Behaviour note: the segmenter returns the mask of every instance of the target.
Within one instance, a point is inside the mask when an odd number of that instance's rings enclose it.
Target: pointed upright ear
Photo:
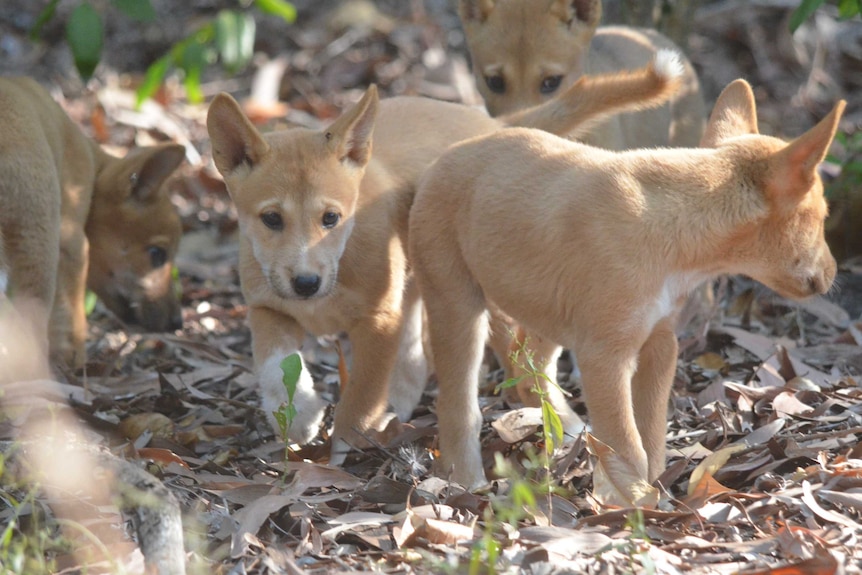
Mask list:
[[[495,0],[459,0],[459,15],[463,23],[475,21],[481,23],[485,21],[493,10],[495,5]]]
[[[797,200],[804,196],[810,189],[817,176],[818,165],[823,161],[834,138],[846,102],[842,99],[834,107],[832,111],[815,126],[788,144],[769,159],[769,189],[774,196]]]
[[[601,0],[553,0],[549,6],[549,12],[557,17],[568,27],[573,28],[577,26],[592,30],[598,27],[602,14],[602,5]]]
[[[130,174],[131,194],[134,199],[142,202],[146,202],[154,198],[164,182],[174,171],[185,157],[185,149],[182,145],[174,144],[163,145],[145,148],[141,148],[135,157],[138,166],[136,170]]]
[[[214,163],[224,178],[229,175],[244,164],[248,169],[257,164],[269,152],[269,146],[243,112],[236,100],[227,93],[220,93],[214,98],[209,107],[207,118],[207,127],[211,142]]]
[[[737,79],[728,85],[720,94],[713,109],[701,140],[700,146],[705,148],[716,147],[726,139],[742,135],[758,133],[755,102],[753,92],[750,85],[744,79]]]
[[[361,100],[351,108],[342,114],[324,133],[329,149],[343,162],[348,161],[359,167],[363,167],[370,161],[372,144],[372,134],[378,106],[378,93],[375,85],[371,85],[366,91]]]

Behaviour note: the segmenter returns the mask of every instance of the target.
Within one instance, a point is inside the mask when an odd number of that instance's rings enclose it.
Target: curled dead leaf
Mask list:
[[[593,477],[593,496],[600,505],[607,506],[655,508],[658,504],[659,498],[659,491],[644,480],[627,460],[618,454],[611,447],[587,433],[586,440],[588,451],[597,459]]]
[[[148,431],[155,437],[166,439],[173,437],[174,433],[174,425],[172,421],[164,415],[159,413],[150,412],[132,415],[121,421],[118,427],[121,434],[128,439],[133,442],[145,432]]]
[[[703,480],[708,482],[719,469],[724,466],[732,455],[747,448],[745,444],[739,444],[726,447],[714,452],[703,459],[692,472],[689,480],[688,491],[689,497],[698,491],[703,491],[707,487],[700,485]]]

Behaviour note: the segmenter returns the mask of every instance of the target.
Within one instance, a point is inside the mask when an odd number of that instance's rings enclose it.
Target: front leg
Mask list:
[[[86,282],[88,267],[88,243],[82,229],[63,236],[58,267],[55,301],[51,318],[51,346],[54,353],[60,361],[71,367],[80,367],[84,364],[86,357],[87,320],[85,303],[86,293]]]
[[[387,313],[370,314],[348,332],[353,355],[352,367],[349,380],[343,387],[335,412],[331,464],[340,465],[344,460],[351,447],[361,447],[368,444],[361,436],[373,428],[381,432],[390,419],[385,418],[389,401],[389,385],[399,348],[401,332],[401,314],[400,310]]]
[[[575,349],[580,368],[585,401],[594,435],[601,441],[607,444],[628,461],[645,481],[648,477],[649,466],[647,455],[643,445],[634,414],[631,383],[637,363],[638,348],[633,348],[592,340],[589,344]]]
[[[280,435],[280,430],[273,413],[288,401],[288,395],[283,383],[283,375],[281,364],[285,357],[299,352],[305,335],[304,331],[294,318],[267,308],[252,306],[249,311],[248,319],[252,337],[253,353],[256,373],[259,381],[261,397],[261,405],[276,435]],[[288,440],[300,444],[307,444],[317,435],[324,416],[327,403],[314,388],[313,380],[303,360],[301,374],[297,385],[293,403],[296,409],[296,415],[288,430]]]
[[[675,319],[667,318],[658,323],[640,350],[637,370],[632,381],[632,398],[637,426],[647,455],[649,471],[648,477],[650,481],[655,480],[665,469],[666,436],[667,424],[667,407],[673,383],[677,360],[678,344],[674,331]]]

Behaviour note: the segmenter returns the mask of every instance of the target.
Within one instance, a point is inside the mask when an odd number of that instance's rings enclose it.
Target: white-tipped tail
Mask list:
[[[684,72],[684,67],[680,56],[678,52],[672,49],[665,48],[657,51],[654,59],[653,66],[656,74],[662,78],[671,79],[681,77]]]

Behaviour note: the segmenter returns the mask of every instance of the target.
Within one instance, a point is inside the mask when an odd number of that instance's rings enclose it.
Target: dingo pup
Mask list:
[[[491,115],[496,116],[539,104],[570,85],[584,74],[608,73],[645,66],[660,48],[676,48],[669,39],[652,30],[618,26],[598,27],[602,12],[601,0],[459,0],[459,12],[472,61],[472,69],[480,92]],[[665,146],[695,147],[699,143],[705,119],[705,108],[696,74],[690,63],[684,60],[683,86],[667,105],[648,111],[615,116],[595,127],[581,139],[588,144],[615,150]]]
[[[378,102],[376,88],[370,87],[361,100],[325,130],[288,129],[261,135],[229,94],[219,94],[210,105],[207,121],[216,166],[222,174],[238,212],[240,229],[240,279],[247,303],[256,369],[261,388],[262,406],[277,432],[273,411],[288,400],[279,366],[284,357],[301,349],[306,332],[317,335],[347,333],[353,349],[351,377],[335,410],[332,462],[340,464],[349,444],[362,446],[361,433],[384,426],[388,400],[400,419],[406,420],[421,397],[428,374],[422,343],[422,308],[415,289],[410,288],[406,251],[408,214],[420,175],[450,144],[512,124],[568,131],[619,110],[661,104],[676,90],[681,68],[674,52],[661,52],[651,66],[630,73],[584,78],[554,100],[497,121],[478,109],[428,99],[404,97]],[[317,435],[326,405],[304,369],[294,399],[297,414],[289,430],[289,440],[305,444]]]
[[[673,328],[676,308],[695,286],[720,274],[746,274],[790,298],[826,293],[833,281],[837,266],[823,237],[827,209],[817,168],[827,152],[844,106],[843,100],[814,128],[790,143],[758,134],[754,98],[748,83],[738,79],[723,91],[708,122],[701,148],[608,152],[530,129],[508,129],[454,146],[424,174],[410,216],[409,255],[427,312],[431,347],[439,384],[438,409],[442,471],[464,485],[475,486],[485,481],[478,437],[482,419],[477,402],[477,376],[484,342],[486,301],[492,301],[533,335],[573,350],[579,362],[585,401],[595,435],[627,459],[644,479],[654,480],[665,467],[666,411],[676,365],[677,343]]]
[[[0,275],[6,275],[6,291],[12,301],[37,303],[46,310],[44,318],[30,317],[47,353],[69,366],[79,366],[84,362],[86,333],[85,290],[92,289],[112,312],[123,320],[154,331],[179,329],[183,320],[172,277],[173,260],[182,231],[179,216],[161,185],[185,157],[182,145],[166,145],[134,150],[121,160],[106,153],[76,126],[44,89],[29,78],[0,78],[0,195],[3,207],[0,211]]]

